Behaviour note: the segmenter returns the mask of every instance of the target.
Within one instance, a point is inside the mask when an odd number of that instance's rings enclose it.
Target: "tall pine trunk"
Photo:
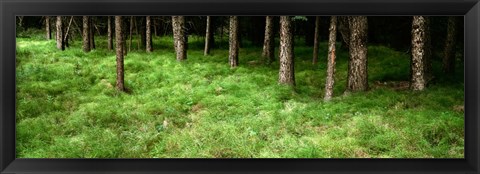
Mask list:
[[[115,16],[115,28],[116,48],[116,67],[117,65],[116,72],[117,72],[116,85],[117,90],[121,91],[125,91],[124,82],[124,56],[123,52],[124,46],[124,40],[122,30],[122,17],[120,16]]]
[[[205,43],[204,52],[204,56],[208,55],[210,53],[211,41],[211,29],[212,31],[211,22],[211,16],[207,16],[206,22],[206,26]]]
[[[412,42],[411,40],[412,48],[411,75],[411,89],[415,91],[419,91],[424,90],[426,86],[428,81],[429,69],[429,58],[430,54],[429,47],[429,36],[428,17],[422,16],[414,16],[412,24]]]
[[[45,16],[45,20],[46,34],[46,38],[47,40],[51,40],[51,36],[50,21],[50,16]]]
[[[61,50],[63,50],[65,49],[63,35],[63,29],[62,18],[61,16],[57,16],[56,19],[56,36],[57,48]]]
[[[95,44],[94,35],[93,17],[89,17],[89,35],[90,49],[94,49],[96,48]]]
[[[152,45],[152,41],[151,24],[151,18],[152,17],[148,16],[146,18],[146,51],[148,52],[152,52],[153,50]]]
[[[108,30],[107,28],[108,32],[108,49],[110,52],[113,48],[113,41],[112,26],[111,16],[108,16],[108,25],[107,23]]]
[[[176,57],[177,61],[182,61],[187,59],[186,39],[185,30],[185,21],[184,16],[172,16],[172,25],[174,37],[174,45],[176,53]]]
[[[292,26],[291,21],[291,17],[287,16],[281,16],[280,19],[280,45],[279,54],[280,52],[279,60],[280,64],[279,77],[279,82],[280,84],[295,85],[294,63],[293,40]]]
[[[327,75],[325,89],[325,93],[324,100],[328,101],[332,98],[333,94],[334,81],[335,71],[335,67],[336,49],[335,45],[336,41],[336,33],[337,17],[332,15],[331,19],[329,31],[329,43],[328,54],[327,61],[328,59]]]
[[[230,16],[230,22],[229,41],[229,63],[231,67],[237,67],[238,65],[238,61],[239,43],[239,32],[238,34],[239,27],[238,20],[238,16]]]
[[[267,63],[271,63],[275,60],[274,55],[274,47],[275,49],[274,42],[274,35],[273,28],[274,26],[273,21],[274,17],[272,16],[266,16],[266,21],[264,38],[263,49],[262,55],[266,60]]]
[[[319,29],[320,17],[318,16],[316,16],[315,24],[314,39],[313,57],[312,64],[317,64],[318,60],[319,48],[319,41],[320,33]],[[336,24],[336,20],[335,18],[335,22]]]
[[[83,21],[82,19],[83,25],[83,36],[82,34],[83,45],[82,47],[84,52],[89,52],[91,50],[90,45],[90,37],[89,16],[83,16]]]
[[[443,62],[443,71],[447,74],[452,74],[455,70],[455,48],[457,31],[456,30],[457,24],[456,17],[452,16],[451,16],[449,17],[448,18],[447,31],[447,35],[445,43],[444,53]]]
[[[350,57],[348,69],[348,76],[347,91],[366,91],[368,88],[368,83],[367,60],[367,43],[368,25],[367,16],[353,16],[349,18],[350,38],[349,49],[349,53]]]

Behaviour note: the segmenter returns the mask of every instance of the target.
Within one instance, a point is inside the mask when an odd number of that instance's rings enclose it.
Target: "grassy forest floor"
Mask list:
[[[252,47],[247,43],[240,49],[239,68],[231,69],[228,64],[228,41],[216,42],[221,48],[212,50],[211,56],[203,56],[203,40],[199,37],[189,38],[188,60],[179,63],[175,59],[171,37],[154,37],[154,53],[147,53],[142,50],[132,50],[125,58],[125,83],[130,93],[120,93],[114,89],[116,74],[115,52],[106,50],[106,37],[95,37],[97,49],[83,54],[79,38],[64,51],[58,51],[54,40],[46,41],[42,31],[30,31],[17,37],[17,64],[16,70],[17,92],[17,158],[144,158],[192,157],[289,158],[363,158],[367,157],[392,158],[464,158],[464,120],[462,107],[464,103],[463,64],[458,62],[456,74],[450,77],[442,75],[438,56],[433,65],[435,79],[425,91],[413,92],[405,88],[400,81],[409,81],[410,62],[408,53],[395,51],[383,46],[368,46],[369,91],[343,95],[346,86],[348,54],[346,50],[338,50],[334,94],[333,101],[323,102],[326,68],[326,42],[321,42],[319,64],[311,65],[312,48],[304,45],[298,40],[295,49],[295,70],[297,87],[293,88],[278,85],[278,61],[270,65],[260,64],[261,47]],[[134,39],[132,49],[138,46]]]

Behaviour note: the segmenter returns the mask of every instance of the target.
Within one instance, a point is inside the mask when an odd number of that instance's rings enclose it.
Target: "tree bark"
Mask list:
[[[280,48],[279,52],[280,52],[279,60],[280,64],[279,77],[279,83],[282,84],[290,85],[295,86],[294,62],[293,41],[293,35],[292,30],[291,17],[287,16],[281,16],[280,19]]]
[[[129,41],[128,52],[131,52],[132,41],[133,27],[133,16],[131,16],[130,19],[130,23],[129,27],[130,25],[129,36]]]
[[[177,61],[182,61],[187,59],[186,41],[185,28],[185,21],[184,16],[172,16],[172,25],[174,37],[174,45],[176,53],[176,57]]]
[[[273,21],[274,17],[272,16],[266,16],[266,21],[264,39],[262,56],[266,59],[266,62],[270,64],[271,63],[275,60],[274,55],[274,47],[275,49],[274,42],[274,35],[273,28],[274,26]]]
[[[205,43],[204,52],[204,56],[207,56],[210,52],[210,51],[211,33],[212,28],[211,27],[211,16],[207,16],[206,22],[206,26]]]
[[[45,16],[45,20],[46,32],[46,38],[47,40],[51,40],[51,36],[50,23],[50,16]]]
[[[457,25],[456,17],[452,16],[451,16],[449,17],[448,18],[447,31],[447,35],[445,43],[444,53],[443,62],[443,71],[447,74],[452,74],[455,70],[455,46],[457,38],[456,37],[457,33],[456,29]]]
[[[334,79],[335,73],[335,67],[336,61],[335,63],[336,55],[336,45],[335,47],[336,39],[336,34],[337,17],[332,15],[331,19],[329,31],[329,45],[328,54],[327,61],[328,59],[327,75],[325,89],[325,93],[324,100],[327,101],[331,100],[331,99],[333,95]]]
[[[350,30],[350,34],[349,53],[350,57],[348,69],[348,79],[347,90],[352,91],[364,91],[368,90],[368,83],[367,60],[367,38],[368,22],[366,16],[355,16],[353,17],[349,17]]]
[[[151,18],[152,17],[148,16],[146,18],[146,50],[147,52],[151,52],[153,51],[152,46],[152,41],[151,24]]]
[[[82,47],[84,52],[89,52],[91,50],[90,47],[90,38],[89,20],[89,16],[83,16],[83,36],[82,34],[83,45]]]
[[[229,63],[232,68],[238,66],[238,61],[239,43],[239,35],[238,31],[239,29],[238,20],[238,16],[230,16],[230,21],[229,40]]]
[[[318,16],[316,16],[315,24],[314,39],[313,57],[312,64],[316,65],[318,61],[319,41],[319,35],[320,37],[319,29],[320,17]],[[336,24],[336,19],[335,22]]]
[[[338,24],[338,29],[342,37],[342,47],[347,48],[349,48],[350,38],[350,34],[349,21],[347,16],[339,16],[338,18],[337,16]]]
[[[108,25],[107,23],[108,31],[108,49],[110,52],[113,48],[113,41],[112,26],[111,16],[108,16]]]
[[[61,16],[57,16],[56,21],[56,34],[57,48],[61,50],[63,50],[65,49],[63,35],[63,29],[62,18]]]
[[[117,74],[116,83],[116,89],[120,91],[125,91],[124,82],[124,54],[123,50],[124,40],[122,30],[122,17],[120,16],[115,16],[115,22],[116,52],[116,66],[117,66],[116,70]]]
[[[89,35],[90,49],[94,49],[96,48],[95,43],[94,37],[93,24],[93,17],[89,17],[89,22],[88,20],[89,24],[88,23],[89,27]]]
[[[425,89],[427,83],[428,67],[429,45],[428,47],[429,40],[428,36],[429,32],[428,23],[428,18],[423,16],[414,16],[412,24],[412,42],[411,40],[412,48],[411,75],[411,89],[415,91],[420,91]]]

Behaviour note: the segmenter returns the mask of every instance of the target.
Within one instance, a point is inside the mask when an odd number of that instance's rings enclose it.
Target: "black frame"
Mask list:
[[[1,40],[0,55],[0,173],[159,173],[355,173],[466,173],[470,174],[479,173],[480,169],[479,117],[479,80],[480,36],[480,5],[479,0],[227,0],[96,0],[0,0],[0,36]],[[465,159],[15,159],[15,58],[15,16],[27,16],[29,15],[63,15],[67,16],[94,15],[210,15],[465,15],[465,153]]]

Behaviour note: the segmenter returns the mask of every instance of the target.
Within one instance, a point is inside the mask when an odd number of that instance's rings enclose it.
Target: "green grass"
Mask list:
[[[348,53],[339,49],[333,101],[323,102],[326,67],[326,42],[320,45],[320,64],[311,66],[312,48],[304,46],[300,40],[295,49],[295,67],[297,84],[295,88],[278,85],[278,61],[270,65],[259,63],[262,48],[245,45],[240,51],[239,68],[231,69],[228,64],[228,51],[226,41],[219,43],[222,49],[213,49],[210,56],[203,56],[203,40],[194,37],[189,40],[188,59],[184,62],[176,62],[171,37],[154,37],[154,53],[146,53],[142,50],[134,50],[125,57],[125,84],[131,93],[123,93],[115,91],[115,52],[106,50],[105,37],[96,37],[97,49],[83,54],[79,38],[66,51],[58,51],[54,41],[45,41],[40,32],[31,32],[32,37],[17,37],[17,88],[17,158],[163,158],[184,157],[217,158],[399,158],[464,158],[464,122],[463,111],[454,110],[455,106],[464,105],[463,65],[459,64],[457,74],[453,77],[445,77],[441,74],[439,61],[434,63],[435,80],[425,91],[417,92],[396,89],[375,83],[379,81],[407,81],[409,77],[409,55],[381,46],[369,46],[369,91],[343,95],[346,86]]]

